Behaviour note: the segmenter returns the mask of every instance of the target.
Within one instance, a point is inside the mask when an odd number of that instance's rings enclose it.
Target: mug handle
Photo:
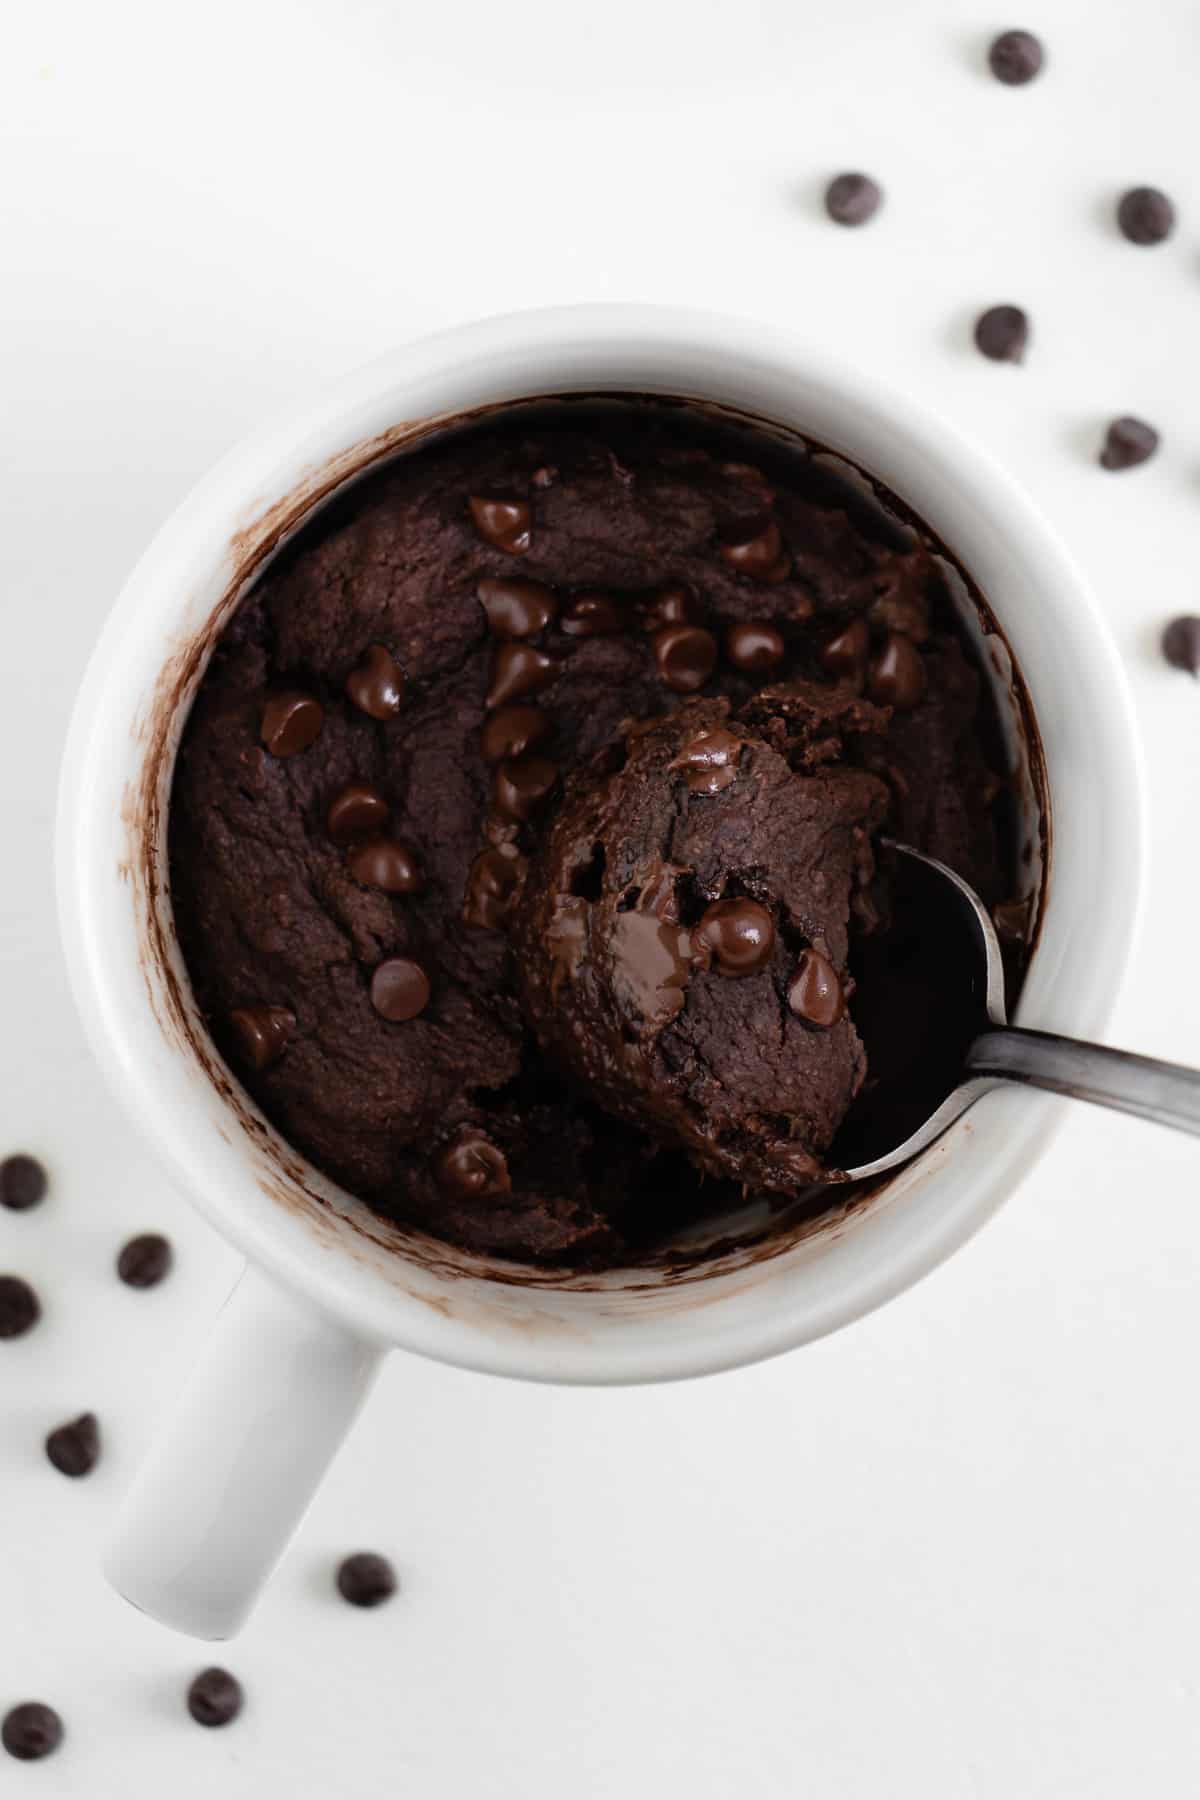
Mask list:
[[[168,1422],[158,1435],[120,1511],[105,1563],[105,1575],[124,1599],[163,1624],[201,1639],[225,1639],[238,1631],[295,1530],[368,1392],[382,1355],[381,1347],[363,1341],[247,1266],[227,1301]]]

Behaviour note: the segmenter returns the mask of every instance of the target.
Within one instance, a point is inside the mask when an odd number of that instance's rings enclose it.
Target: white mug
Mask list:
[[[58,862],[62,931],[75,992],[93,1048],[131,1113],[204,1213],[246,1256],[248,1265],[123,1509],[107,1568],[115,1587],[148,1614],[201,1638],[236,1631],[294,1529],[365,1395],[381,1355],[393,1346],[487,1373],[574,1384],[669,1380],[744,1364],[806,1343],[867,1313],[923,1276],[979,1228],[1040,1154],[1063,1103],[1024,1090],[987,1093],[944,1139],[869,1200],[768,1246],[733,1249],[673,1274],[659,1265],[588,1275],[521,1269],[445,1247],[386,1223],[311,1168],[266,1122],[217,1055],[198,1016],[172,933],[164,828],[174,747],[214,636],[265,559],[334,488],[446,420],[499,402],[570,392],[638,392],[692,397],[809,434],[889,486],[948,544],[988,598],[1027,685],[1041,737],[1054,834],[1040,934],[1018,1009],[1019,1023],[1095,1038],[1115,996],[1135,926],[1144,857],[1140,756],[1116,652],[1075,568],[1015,484],[946,426],[819,349],[748,321],[643,306],[591,306],[495,318],[410,345],[358,372],[227,456],[167,522],[127,583],[92,657],[69,732],[59,801]]]

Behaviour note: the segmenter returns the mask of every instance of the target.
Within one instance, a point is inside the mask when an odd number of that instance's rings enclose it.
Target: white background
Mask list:
[[[1200,602],[1200,188],[1195,171],[1200,19],[1193,0],[1049,0],[1015,20],[976,0],[693,0],[410,7],[381,0],[41,0],[9,11],[0,63],[0,1150],[35,1149],[53,1168],[53,1195],[37,1213],[0,1215],[0,1265],[34,1279],[46,1302],[38,1331],[0,1347],[0,1707],[38,1696],[62,1710],[70,1737],[53,1763],[0,1763],[0,1790],[68,1796],[412,1795],[415,1800],[779,1796],[1010,1800],[1193,1795],[1200,1780],[1200,1437],[1194,1395],[1200,1352],[1200,1150],[1146,1126],[1079,1111],[997,1221],[950,1265],[869,1322],[772,1365],[674,1389],[597,1393],[536,1390],[394,1359],[257,1615],[221,1658],[244,1679],[248,1710],[230,1731],[203,1733],[183,1713],[182,1687],[207,1654],[126,1609],[97,1575],[97,1545],[149,1429],[235,1272],[235,1260],[159,1176],[83,1047],[55,942],[50,847],[56,764],[74,688],[109,602],[148,537],[207,465],[264,415],[403,337],[492,310],[597,297],[698,302],[798,323],[932,402],[1013,467],[1084,564],[1128,666],[1147,752],[1153,859],[1148,916],[1112,1038],[1196,1061],[1197,688],[1156,659],[1160,621]],[[404,1592],[378,1613],[355,1613],[331,1595],[333,1561],[358,1545],[390,1552]],[[1114,193],[1143,180],[1175,194],[1182,224],[1165,247],[1131,248],[1110,223]],[[88,1482],[65,1482],[43,1459],[45,1429],[86,1406],[101,1414],[107,1458]],[[968,342],[976,309],[1012,299],[1031,310],[1035,339],[1024,369],[985,364]],[[1014,22],[1044,33],[1051,63],[1031,89],[1003,89],[982,70],[987,36]],[[157,1293],[132,1294],[110,1272],[123,1237],[154,1225],[177,1242],[178,1274]],[[869,229],[838,231],[819,211],[823,180],[844,166],[876,172],[889,200]],[[1148,416],[1165,434],[1157,462],[1118,476],[1094,466],[1102,421],[1121,410]]]

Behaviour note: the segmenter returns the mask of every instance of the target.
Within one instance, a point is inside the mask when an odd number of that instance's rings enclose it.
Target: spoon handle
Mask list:
[[[1034,1030],[1006,1027],[987,1030],[974,1041],[966,1057],[969,1074],[1030,1085],[1132,1114],[1200,1136],[1200,1071],[1122,1051]]]

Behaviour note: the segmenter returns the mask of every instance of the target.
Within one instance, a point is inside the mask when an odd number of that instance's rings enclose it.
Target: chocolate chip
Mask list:
[[[893,633],[888,636],[881,650],[870,663],[867,686],[870,698],[880,705],[889,705],[900,711],[912,710],[922,701],[926,690],[927,678],[925,665],[920,653],[906,637]]]
[[[173,1262],[173,1253],[169,1241],[160,1234],[146,1233],[134,1237],[123,1246],[118,1256],[116,1266],[119,1279],[130,1287],[141,1290],[157,1286],[170,1272]]]
[[[187,1706],[192,1718],[201,1725],[212,1728],[225,1726],[234,1720],[242,1710],[244,1697],[241,1685],[235,1677],[225,1669],[213,1666],[204,1670],[193,1679],[187,1691]]]
[[[418,1016],[428,1004],[431,994],[431,984],[428,974],[419,962],[405,957],[395,957],[384,961],[376,967],[370,982],[370,999],[377,1013],[390,1022],[407,1022]]]
[[[5,1715],[0,1731],[0,1741],[9,1755],[18,1760],[27,1761],[39,1760],[53,1753],[61,1744],[64,1733],[61,1717],[53,1708],[38,1702],[24,1702],[14,1707]]]
[[[471,496],[468,503],[473,522],[481,537],[494,547],[513,555],[525,554],[531,546],[531,508],[528,501]]]
[[[765,673],[776,668],[783,660],[786,653],[785,640],[776,626],[766,621],[738,623],[730,627],[725,635],[725,650],[729,661],[738,669],[746,673]]]
[[[846,172],[833,178],[826,189],[825,200],[826,211],[833,221],[844,226],[859,226],[871,219],[880,207],[883,197],[882,190],[872,178],[860,172]]]
[[[1200,617],[1185,615],[1176,618],[1167,625],[1162,634],[1162,650],[1167,662],[1174,667],[1194,675],[1200,674]]]
[[[775,941],[775,927],[771,914],[761,905],[744,897],[716,901],[706,909],[693,935],[695,943],[711,953],[720,974],[738,977],[754,974],[764,968],[770,959]]]
[[[384,796],[371,786],[363,784],[350,784],[339,791],[330,804],[326,817],[327,830],[335,843],[343,847],[381,834],[388,823],[390,808]]]
[[[346,864],[351,877],[364,886],[395,894],[409,894],[421,892],[425,885],[425,878],[414,852],[406,845],[395,839],[381,837],[353,846],[347,855]]]
[[[673,690],[685,693],[697,691],[709,680],[716,666],[718,652],[715,637],[704,628],[686,625],[666,626],[655,634],[653,646],[659,677]]]
[[[289,1009],[276,1006],[253,1006],[233,1010],[229,1016],[229,1022],[237,1036],[239,1048],[244,1058],[256,1072],[262,1072],[281,1057],[296,1024],[296,1017]]]
[[[464,923],[483,929],[495,930],[500,928],[517,894],[525,869],[525,860],[515,854],[507,855],[499,848],[489,847],[480,852],[471,865],[464,894],[463,915]]]
[[[1029,337],[1029,321],[1024,311],[1015,305],[1005,304],[989,308],[978,317],[974,332],[975,343],[982,354],[992,360],[1019,363],[1023,360]]]
[[[736,767],[745,742],[721,726],[701,729],[682,749],[679,754],[667,767],[671,770],[685,770],[688,787],[693,793],[713,795],[726,789],[736,779]]]
[[[857,678],[863,675],[869,654],[869,629],[863,617],[856,617],[825,644],[820,653],[820,662],[830,672],[842,678]]]
[[[498,645],[492,655],[489,686],[485,706],[490,710],[523,696],[541,691],[555,680],[560,671],[560,665],[544,652],[527,643],[511,642]]]
[[[0,1162],[0,1206],[13,1211],[27,1210],[39,1204],[47,1192],[48,1180],[44,1166],[33,1156],[17,1152]]]
[[[492,801],[497,811],[502,817],[514,822],[529,820],[549,797],[559,777],[555,764],[536,756],[503,761],[496,769],[492,783]]]
[[[41,1314],[41,1308],[36,1294],[30,1285],[21,1278],[13,1275],[0,1275],[0,1339],[10,1339],[23,1335],[36,1324]]]
[[[311,746],[321,731],[324,715],[322,706],[312,695],[290,690],[272,696],[265,702],[261,723],[261,741],[272,755],[283,758],[302,752]]]
[[[1108,425],[1104,444],[1099,457],[1100,465],[1109,470],[1118,471],[1139,465],[1154,455],[1160,441],[1158,432],[1147,423],[1133,416],[1120,416]]]
[[[481,747],[484,760],[489,764],[524,755],[545,739],[551,728],[551,720],[545,712],[533,705],[516,705],[502,708],[486,719],[481,736]]]
[[[522,639],[536,634],[556,617],[559,603],[552,589],[537,581],[514,578],[484,578],[477,586],[477,596],[485,612],[492,635],[504,639]]]
[[[553,465],[543,465],[533,471],[530,477],[530,485],[540,490],[547,490],[556,484],[559,476],[558,468]]]
[[[736,572],[757,580],[771,580],[776,577],[783,562],[783,544],[779,526],[773,517],[751,523],[741,522],[726,526],[720,534],[719,553],[723,561]]]
[[[349,1604],[362,1608],[375,1608],[395,1594],[397,1584],[395,1572],[390,1562],[378,1553],[359,1552],[346,1556],[339,1565],[336,1574],[336,1583],[339,1593]]]
[[[45,1448],[48,1459],[55,1468],[68,1477],[76,1478],[88,1475],[99,1460],[100,1440],[98,1424],[95,1414],[87,1412],[51,1431],[45,1439]]]
[[[682,583],[667,583],[653,590],[637,603],[642,629],[648,633],[654,633],[669,625],[695,623],[700,615],[695,599],[690,589]]]
[[[1171,236],[1175,222],[1175,208],[1168,196],[1158,189],[1146,185],[1127,190],[1120,198],[1117,209],[1117,221],[1122,234],[1132,243],[1142,246],[1158,244]]]
[[[838,1023],[845,1013],[845,994],[836,970],[826,957],[811,947],[802,953],[787,990],[788,1005],[793,1013],[815,1028],[826,1030]]]
[[[989,65],[994,76],[1005,85],[1025,85],[1036,77],[1043,66],[1044,54],[1042,44],[1033,34],[1025,30],[1013,29],[1001,33],[991,43],[988,54]]]
[[[992,916],[997,935],[1001,942],[1013,945],[1022,945],[1027,938],[1033,905],[1032,897],[1000,901],[992,908]]]
[[[480,1134],[459,1139],[439,1152],[433,1163],[433,1174],[438,1185],[449,1197],[479,1199],[494,1197],[511,1192],[511,1183],[506,1158],[500,1149]]]
[[[384,721],[395,716],[403,705],[406,683],[403,671],[387,647],[381,644],[373,644],[365,652],[362,659],[346,679],[345,692],[354,705],[374,719]]]
[[[561,628],[567,635],[586,637],[618,634],[626,628],[626,616],[612,596],[599,592],[590,591],[578,595],[572,599],[561,619]]]

